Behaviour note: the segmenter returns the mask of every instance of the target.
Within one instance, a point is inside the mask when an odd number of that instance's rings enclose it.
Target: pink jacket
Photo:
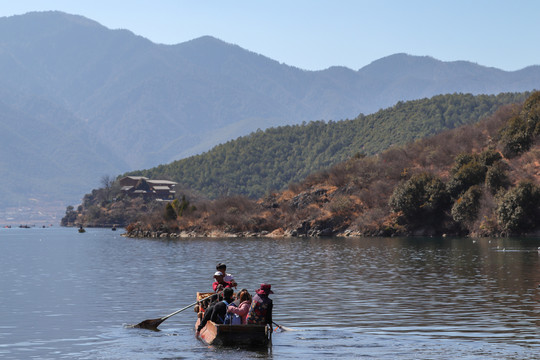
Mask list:
[[[250,309],[251,303],[250,301],[244,301],[237,307],[233,305],[228,306],[227,311],[229,313],[231,313],[236,314],[240,316],[242,321],[242,324],[246,324],[246,319]]]

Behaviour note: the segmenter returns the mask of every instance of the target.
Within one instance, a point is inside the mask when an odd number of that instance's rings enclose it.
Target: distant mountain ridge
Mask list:
[[[68,202],[76,201],[72,194],[87,192],[89,183],[97,185],[101,176],[155,166],[208,150],[215,145],[256,130],[314,120],[337,120],[354,118],[361,113],[367,114],[392,105],[398,101],[418,99],[446,93],[496,94],[502,92],[520,92],[540,88],[540,66],[532,66],[518,71],[508,72],[463,61],[446,63],[432,58],[397,54],[376,61],[357,71],[342,67],[333,67],[319,71],[307,71],[284,64],[209,36],[174,45],[158,45],[127,30],[111,30],[85,17],[57,12],[37,12],[16,16],[0,18],[0,86],[3,93],[19,94],[26,104],[48,104],[32,113],[29,105],[22,111],[15,111],[17,100],[7,99],[1,105],[2,114],[12,114],[0,116],[0,127],[12,129],[0,134],[0,151],[10,160],[0,162],[1,172],[16,180],[18,186],[6,184],[3,206],[16,204],[29,198],[53,198]],[[48,169],[66,182],[59,186],[43,169]],[[22,171],[12,165],[28,163],[39,158],[39,165],[28,166]],[[39,132],[28,131],[37,118],[43,119]],[[28,122],[26,129],[14,128],[9,121]],[[51,147],[44,139],[58,145],[50,155],[44,156]],[[58,169],[57,164],[69,161],[74,164]],[[9,140],[17,138],[38,146],[26,146],[24,141]],[[30,181],[44,186],[30,186]]]

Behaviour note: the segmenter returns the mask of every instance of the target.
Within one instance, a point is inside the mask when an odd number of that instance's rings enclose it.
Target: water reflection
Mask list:
[[[130,239],[119,236],[119,232],[90,229],[84,234],[72,233],[72,229],[20,230],[0,232],[0,310],[3,320],[0,324],[0,356],[7,358],[142,358],[296,358],[302,354],[321,359],[327,357],[420,358],[535,358],[540,347],[539,332],[540,319],[539,296],[540,272],[539,239],[384,238],[304,239]],[[193,302],[197,291],[210,289],[216,262],[225,262],[241,286],[253,291],[263,282],[272,283],[276,322],[302,331],[275,334],[272,348],[266,353],[208,348],[194,338],[194,314],[187,310],[164,322],[159,333],[124,329],[123,325],[166,315]]]
[[[443,240],[427,239],[382,239],[367,241],[359,239],[337,241],[307,240],[317,246],[303,246],[299,241],[279,275],[287,292],[292,289],[291,299],[285,294],[278,301],[291,301],[296,292],[314,295],[318,307],[293,311],[288,313],[292,320],[308,326],[362,327],[375,330],[433,333],[440,336],[482,337],[492,335],[499,337],[506,332],[508,339],[518,337],[529,338],[537,335],[539,266],[538,253],[506,244],[506,248],[518,248],[519,251],[498,252],[485,241],[473,243],[466,239]],[[511,330],[517,320],[528,330],[515,335]],[[310,259],[316,264],[310,266],[306,259]]]

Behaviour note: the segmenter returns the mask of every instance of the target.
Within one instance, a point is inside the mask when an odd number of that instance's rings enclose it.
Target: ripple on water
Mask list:
[[[30,236],[11,237],[4,230],[0,244],[2,271],[0,275],[2,325],[0,329],[0,355],[7,359],[33,358],[48,359],[236,359],[266,358],[293,359],[307,356],[311,358],[434,359],[462,358],[473,359],[534,359],[540,349],[538,333],[540,310],[537,305],[540,298],[540,257],[529,249],[539,247],[539,240],[494,239],[492,245],[485,239],[398,239],[182,239],[178,240],[130,239],[112,235],[110,230],[89,229],[83,238],[69,229],[50,229],[39,236],[41,243]],[[123,328],[124,324],[160,317],[194,302],[195,292],[210,287],[215,263],[224,261],[242,286],[253,292],[263,281],[272,283],[276,323],[300,330],[274,333],[272,347],[264,352],[209,347],[194,338],[194,313],[190,310],[176,315],[161,325],[159,332]],[[510,251],[493,251],[495,244]]]

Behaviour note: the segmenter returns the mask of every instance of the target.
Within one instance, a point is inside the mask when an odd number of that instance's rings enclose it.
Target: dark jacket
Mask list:
[[[217,324],[223,324],[227,311],[228,304],[231,304],[233,299],[227,299],[218,302],[212,305],[206,309],[205,314],[200,324],[197,329],[197,331],[201,331],[206,324],[209,320]]]

